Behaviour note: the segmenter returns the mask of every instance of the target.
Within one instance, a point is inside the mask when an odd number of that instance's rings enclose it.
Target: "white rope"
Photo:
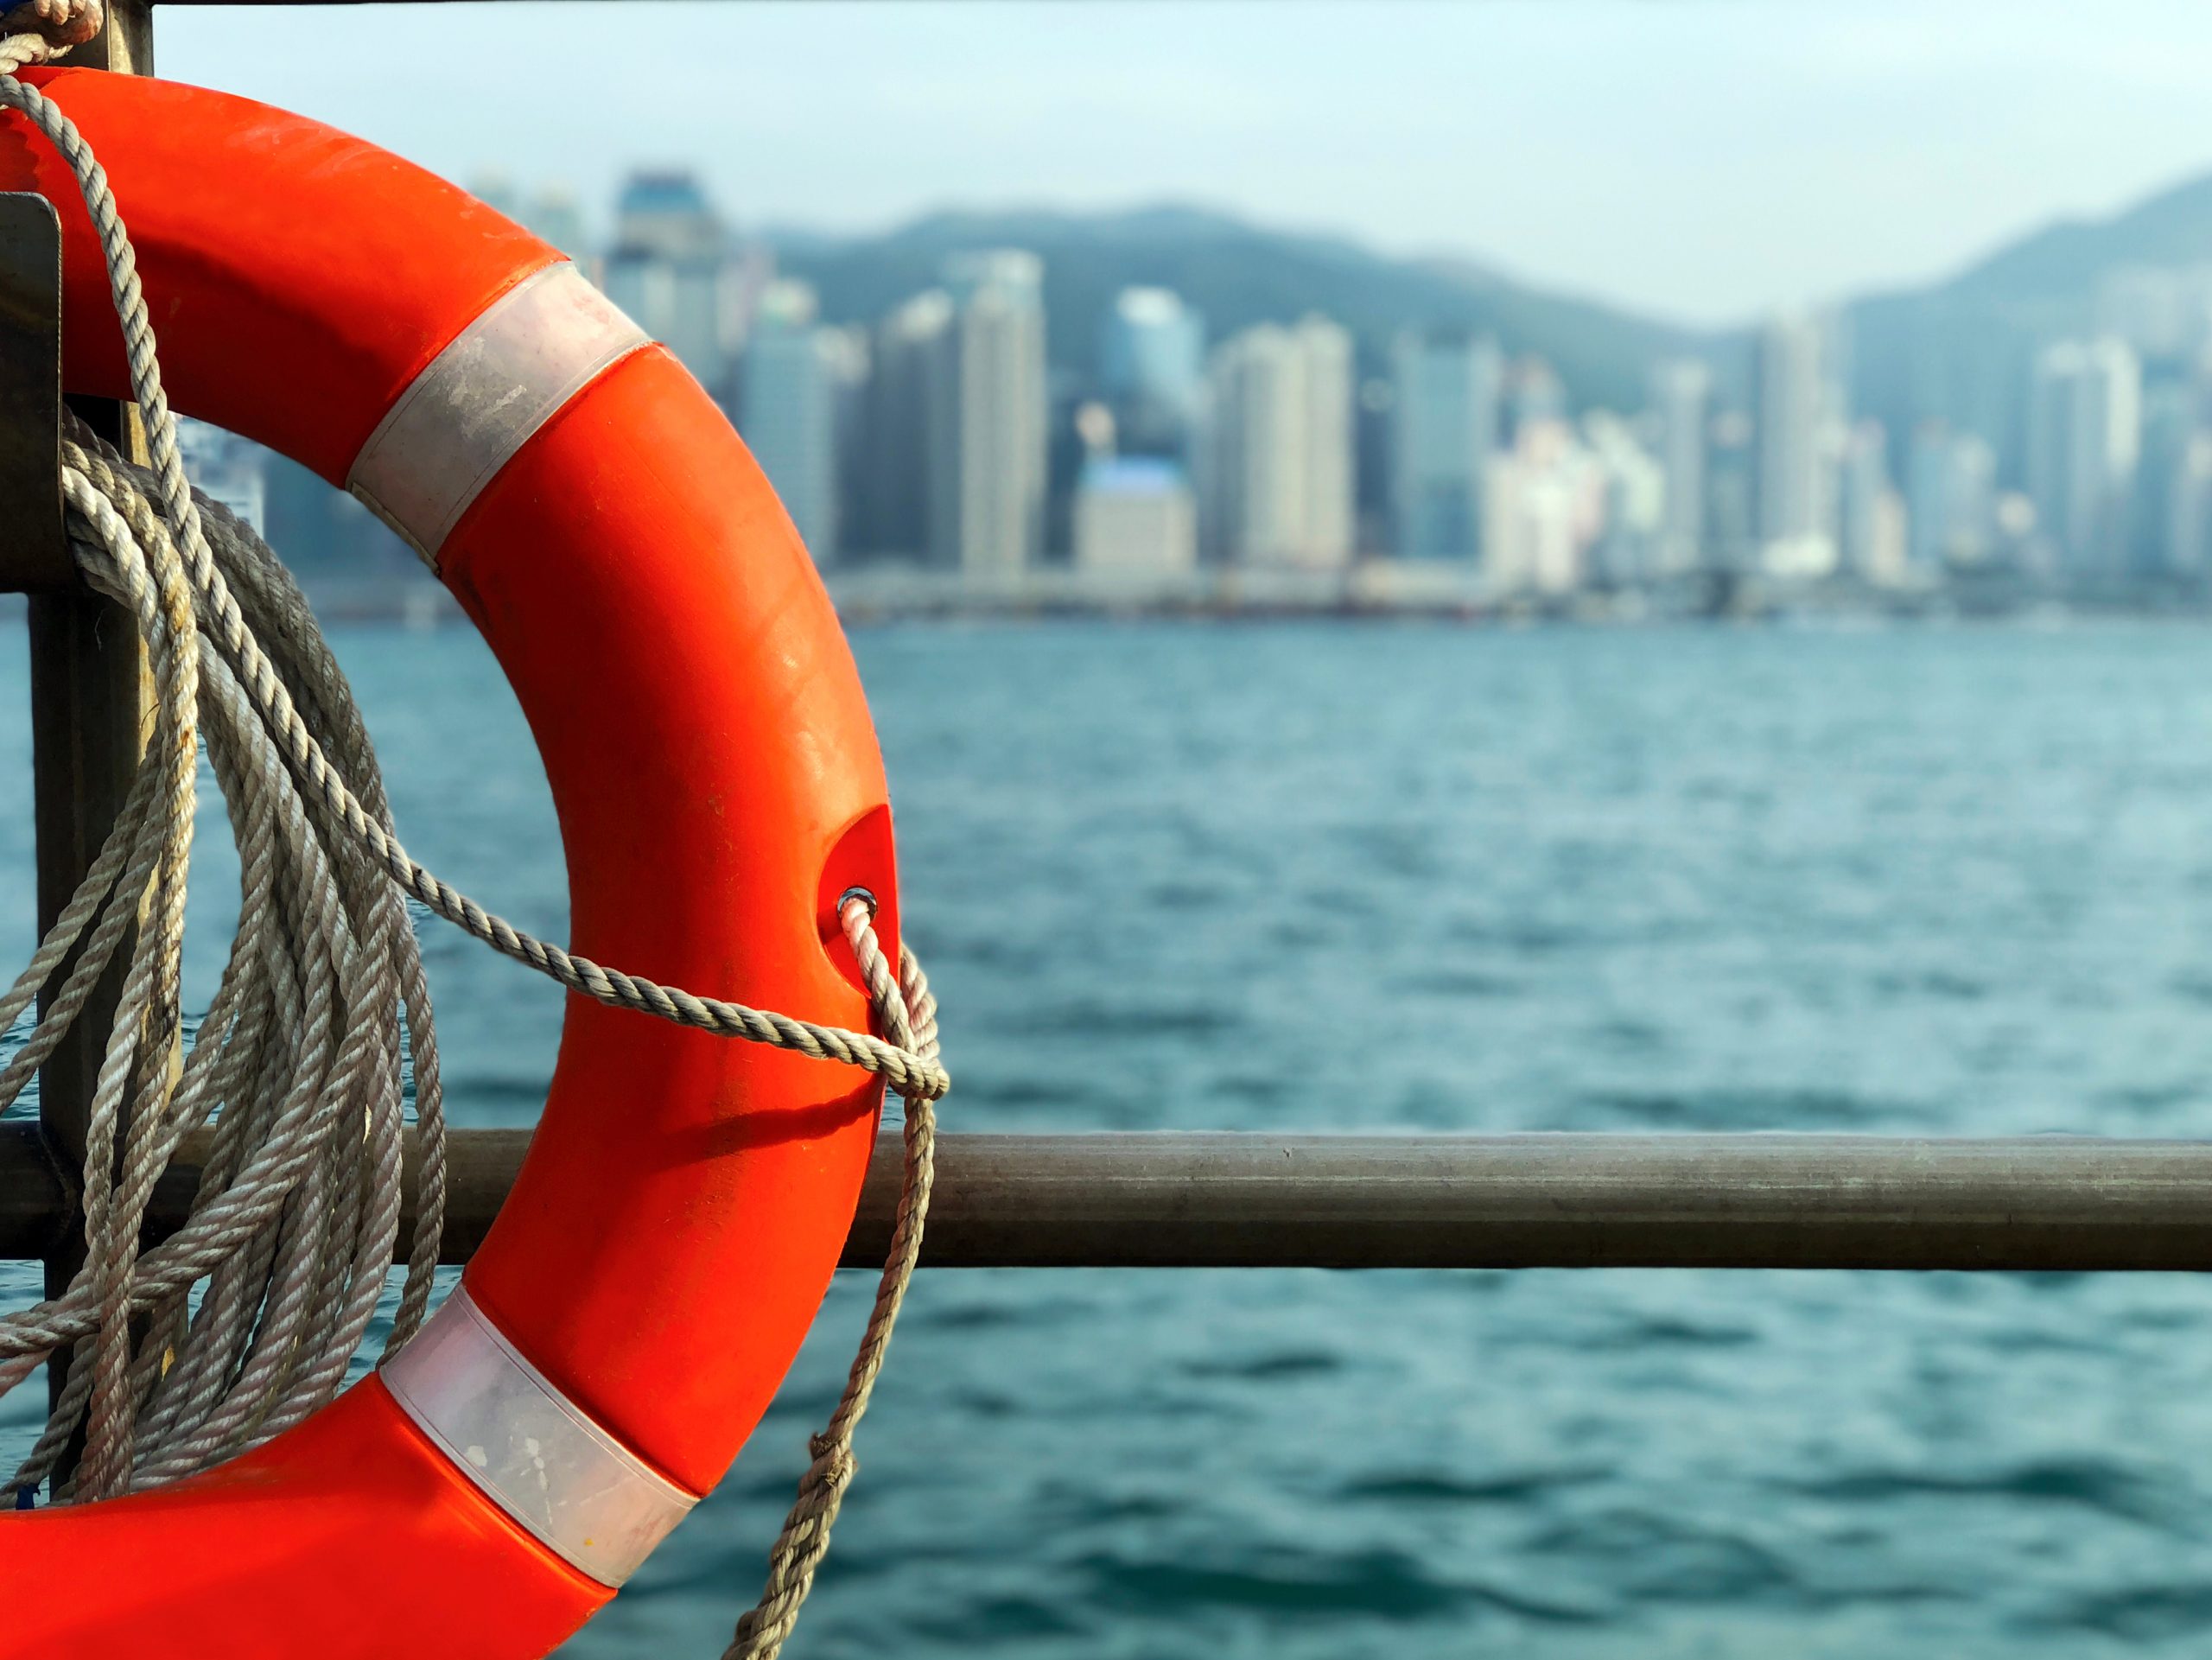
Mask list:
[[[872,929],[872,900],[852,894],[839,910],[885,1038],[760,1011],[607,969],[515,930],[416,862],[397,840],[366,728],[298,589],[253,531],[187,485],[130,244],[102,169],[67,117],[12,73],[91,37],[98,0],[36,0],[1,17],[0,105],[29,117],[73,169],[104,248],[151,467],[138,469],[73,423],[62,449],[70,545],[82,575],[136,620],[155,687],[148,744],[121,814],[92,869],[0,1004],[0,1032],[51,991],[22,1047],[0,1072],[0,1110],[14,1100],[72,1027],[130,932],[119,1006],[91,1103],[83,1193],[86,1261],[60,1295],[0,1316],[0,1395],[73,1345],[63,1390],[15,1483],[24,1498],[54,1476],[81,1434],[75,1472],[56,1483],[56,1502],[96,1499],[164,1482],[228,1459],[296,1423],[335,1395],[377,1307],[397,1238],[403,1199],[403,1059],[412,1060],[419,1145],[407,1270],[386,1353],[406,1343],[426,1313],[443,1217],[444,1125],[431,1004],[404,895],[572,989],[609,1005],[869,1070],[907,1099],[905,1180],[892,1250],[849,1380],[774,1552],[762,1604],[741,1623],[731,1655],[774,1656],[804,1603],[854,1465],[850,1450],[918,1253],[932,1171],[935,1101],[945,1092],[932,997],[911,952],[893,976]],[[219,988],[181,1060],[181,951],[200,742],[231,810],[241,862],[240,923]],[[144,1251],[139,1236],[155,1183],[190,1132],[215,1128],[188,1223]]]
[[[918,1262],[933,1180],[936,1127],[933,1105],[925,1099],[907,1103],[901,1193],[891,1246],[868,1319],[844,1389],[825,1428],[809,1441],[811,1461],[800,1483],[797,1499],[771,1552],[768,1579],[757,1606],[740,1620],[722,1660],[774,1660],[790,1635],[829,1546],[830,1530],[858,1466],[851,1451],[855,1431],[868,1407],[911,1275]],[[902,947],[900,974],[894,977],[870,928],[865,903],[849,900],[842,918],[877,1009],[893,1042],[933,1061],[939,1051],[936,1002],[917,959]]]

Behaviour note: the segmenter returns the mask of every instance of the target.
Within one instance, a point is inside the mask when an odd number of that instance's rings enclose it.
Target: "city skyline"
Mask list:
[[[635,8],[624,15],[643,37],[678,31],[687,50],[654,60],[650,92],[616,81],[594,91],[594,120],[579,120],[563,90],[572,41],[536,6],[449,9],[455,51],[425,61],[372,13],[180,11],[164,35],[162,71],[302,109],[372,137],[454,177],[520,159],[602,202],[624,173],[661,156],[693,158],[743,223],[866,231],[947,204],[1056,203],[1088,210],[1166,200],[1217,203],[1245,217],[1344,234],[1396,255],[1450,252],[1545,285],[1707,326],[1749,323],[1762,311],[1942,277],[2009,238],[2068,216],[2107,213],[2212,167],[2189,66],[2212,41],[2212,14],[2125,2],[2089,12],[2044,4],[1941,13],[1879,4],[1839,14],[1713,5],[1203,8],[1039,7]],[[488,84],[478,66],[496,57],[514,72]],[[414,94],[392,99],[381,66]]]
[[[2098,265],[2071,308],[1941,323],[1975,345],[1889,426],[1853,399],[1859,328],[1839,309],[1777,309],[1738,344],[1651,334],[1627,400],[1579,395],[1528,337],[1366,303],[1355,332],[1263,251],[1276,290],[1255,321],[1236,283],[1205,279],[1236,315],[1225,321],[1160,282],[1052,288],[1049,258],[977,234],[826,312],[812,283],[726,218],[691,172],[659,168],[632,174],[614,196],[612,237],[594,245],[573,191],[497,181],[479,189],[559,245],[694,372],[737,424],[825,571],[870,566],[932,577],[942,597],[1013,595],[1058,572],[1116,603],[1173,602],[1225,572],[1315,594],[1454,595],[1486,602],[1647,592],[1693,609],[1724,603],[1740,582],[1928,596],[1969,582],[1985,596],[2202,595],[2212,552],[2212,260]],[[309,545],[332,532],[329,518],[274,461],[270,508]],[[1076,309],[1050,348],[1053,304]],[[1999,411],[1992,427],[1959,411]]]
[[[1434,588],[1420,571],[1476,575],[1491,595],[1564,595],[1742,578],[1929,592],[1961,579],[2028,591],[2090,593],[2205,579],[2212,500],[2212,263],[2105,265],[2074,318],[2002,323],[1962,378],[1891,427],[1853,403],[1853,322],[1839,310],[1776,310],[1753,331],[1732,386],[1707,354],[1676,347],[1646,362],[1642,401],[1618,407],[1572,391],[1529,340],[1406,314],[1360,340],[1316,304],[1224,328],[1164,283],[1123,285],[1074,329],[1075,352],[1046,360],[1046,259],[1013,247],[947,249],[929,287],[865,318],[817,323],[814,289],[788,277],[758,285],[775,255],[719,219],[700,184],[676,175],[639,175],[621,196],[681,202],[690,219],[646,264],[672,297],[695,249],[722,244],[721,334],[687,354],[734,413],[826,569],[859,561],[955,573],[968,593],[994,592],[1057,568],[1166,596],[1205,570],[1351,576]],[[910,473],[925,458],[907,523],[868,513],[869,477]],[[1020,337],[967,300],[984,272],[1011,272]],[[601,263],[613,276],[646,239],[623,232]],[[2000,410],[2020,407],[1986,432],[1957,410]],[[803,386],[780,367],[794,349],[813,367]],[[841,480],[848,512],[809,508]],[[812,327],[798,340],[778,321],[794,307]],[[1003,504],[977,518],[977,489]],[[681,307],[650,328],[681,328]]]

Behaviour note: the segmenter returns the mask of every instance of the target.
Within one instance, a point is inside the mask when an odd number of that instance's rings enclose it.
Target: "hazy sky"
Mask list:
[[[1700,321],[1942,273],[1999,241],[2063,213],[2100,213],[2212,165],[2212,7],[2088,0],[1946,5],[1552,0],[1541,3],[1165,3],[1163,0],[1000,0],[993,4],[804,3],[161,10],[156,54],[162,72],[315,113],[460,179],[497,166],[524,183],[565,180],[597,215],[626,165],[665,160],[694,163],[737,219],[869,229],[941,204],[1122,206],[1171,198],[1218,206],[1271,223],[1347,232],[1391,251],[1464,252],[1534,278]]]

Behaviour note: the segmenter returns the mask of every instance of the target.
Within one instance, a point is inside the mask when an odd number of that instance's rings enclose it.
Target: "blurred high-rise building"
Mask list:
[[[1533,420],[1520,428],[1511,448],[1490,457],[1482,499],[1484,515],[1482,568],[1489,583],[1501,592],[1562,595],[1591,580],[1590,556],[1605,523],[1606,482],[1602,467],[1567,423],[1555,420]]]
[[[594,264],[582,211],[574,194],[564,186],[555,185],[544,188],[528,201],[519,217],[520,222],[535,234],[579,264]]]
[[[264,534],[302,585],[318,596],[337,590],[355,591],[365,586],[404,585],[419,578],[431,581],[419,555],[356,497],[332,487],[309,469],[272,450],[260,452]]]
[[[1665,526],[1666,485],[1663,464],[1646,448],[1629,423],[1609,413],[1594,410],[1582,423],[1582,437],[1597,467],[1602,497],[1602,521],[1593,549],[1589,576],[1615,584],[1636,584],[1663,574],[1660,556]]]
[[[1839,471],[1839,549],[1843,568],[1863,581],[1887,587],[1904,577],[1909,562],[1904,506],[1900,493],[1892,487],[1886,432],[1879,422],[1862,421],[1853,426],[1842,439]]]
[[[2208,387],[2198,366],[2190,360],[2170,359],[2147,366],[2142,377],[2139,456],[2126,515],[2126,569],[2153,578],[2169,571],[2174,550],[2173,502],[2177,477],[2185,466],[2189,446],[2206,424]]]
[[[2029,405],[2026,481],[2044,549],[2069,576],[2108,579],[2124,573],[2127,518],[2141,441],[2141,378],[2133,350],[2115,337],[2057,342],[2039,354],[2034,368]]]
[[[520,189],[505,172],[484,172],[470,181],[470,192],[493,209],[524,226],[595,276],[596,259],[593,257],[581,208],[572,191],[558,182],[530,193]]]
[[[1839,559],[1842,568],[1863,577],[1870,576],[1880,519],[1880,503],[1890,485],[1885,432],[1878,422],[1858,423],[1844,436],[1838,448],[1837,532]]]
[[[1121,454],[1185,457],[1204,389],[1204,321],[1175,293],[1155,286],[1123,289],[1102,324],[1099,352],[1100,388],[1116,421]]]
[[[1501,434],[1501,440],[1510,440],[1528,426],[1541,423],[1566,421],[1568,411],[1568,402],[1563,381],[1548,363],[1538,358],[1528,358],[1514,365],[1508,376],[1511,418],[1510,430]]]
[[[853,550],[868,458],[863,445],[874,371],[871,331],[862,324],[823,328],[820,338],[833,389],[833,486],[836,555],[842,563]]]
[[[1740,573],[1751,568],[1757,549],[1755,430],[1750,417],[1739,410],[1717,411],[1709,425],[1707,459],[1707,566],[1719,573]]]
[[[1906,473],[1909,568],[1920,576],[1938,577],[1952,566],[1972,564],[1987,557],[1995,544],[1996,458],[1991,445],[1975,435],[1958,433],[1940,422],[1928,422],[1915,432]]]
[[[950,442],[931,446],[929,518],[932,562],[957,566],[970,577],[1004,579],[1029,567],[1041,554],[1045,524],[1047,432],[1043,266],[1035,254],[998,250],[954,256],[943,274],[953,315],[935,371],[940,377],[931,410],[933,422],[947,422]]]
[[[213,424],[181,417],[175,424],[179,455],[191,484],[259,534],[266,536],[267,452],[258,445]]]
[[[1707,433],[1712,375],[1703,361],[1686,358],[1660,364],[1652,375],[1651,401],[1657,424],[1658,458],[1664,481],[1663,517],[1656,549],[1657,574],[1670,575],[1693,570],[1707,562]]]
[[[717,398],[728,398],[733,332],[729,289],[736,274],[730,263],[728,232],[691,173],[679,170],[651,170],[633,174],[619,194],[615,239],[605,260],[604,287],[610,299],[678,357]]]
[[[1213,355],[1209,373],[1208,411],[1201,466],[1206,504],[1206,541],[1217,557],[1230,563],[1333,569],[1349,562],[1354,538],[1354,383],[1352,343],[1345,330],[1325,319],[1309,315],[1294,326],[1260,325],[1226,341]]]
[[[2212,572],[2212,432],[2200,432],[2189,440],[2173,472],[2167,518],[2169,540],[2164,566],[2171,576],[2201,580]]]
[[[736,424],[818,565],[832,563],[837,550],[837,410],[841,335],[818,326],[816,293],[804,283],[773,282],[764,290],[741,359]]]
[[[875,554],[918,557],[931,552],[930,496],[933,453],[951,448],[956,440],[948,347],[954,316],[950,297],[939,289],[909,298],[880,322],[874,334],[871,370],[860,414],[854,528],[847,544]]]
[[[1077,570],[1111,579],[1158,578],[1187,574],[1196,568],[1198,558],[1196,512],[1191,490],[1181,466],[1163,457],[1097,457],[1085,464],[1075,493],[1072,519],[1073,560]]]
[[[1482,496],[1488,462],[1498,446],[1505,364],[1494,341],[1471,337],[1464,331],[1440,330],[1407,334],[1398,340],[1394,355],[1392,520],[1395,550],[1401,557],[1472,560],[1479,555],[1484,519]]]
[[[1761,557],[1770,569],[1796,575],[1817,575],[1833,569],[1837,560],[1838,467],[1843,452],[1843,403],[1831,323],[1807,314],[1780,313],[1769,318],[1758,337],[1756,372],[1756,518]]]

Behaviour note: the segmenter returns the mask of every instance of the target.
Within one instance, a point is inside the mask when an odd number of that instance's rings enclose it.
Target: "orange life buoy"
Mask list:
[[[579,950],[658,979],[864,1029],[868,1002],[835,915],[840,894],[863,886],[879,899],[875,927],[896,961],[898,916],[886,780],[858,677],[813,566],[765,479],[704,391],[550,248],[450,185],[356,138],[258,104],[170,83],[68,68],[26,73],[92,143],[130,232],[175,406],[270,445],[362,497],[423,552],[494,648],[537,739],[560,817]],[[547,1107],[512,1196],[452,1298],[403,1355],[303,1424],[207,1475],[106,1504],[0,1516],[0,1655],[207,1650],[233,1657],[542,1654],[581,1624],[728,1464],[779,1384],[815,1313],[849,1226],[872,1142],[881,1086],[856,1072],[570,999]],[[104,262],[70,172],[18,117],[0,117],[0,189],[35,189],[60,208],[65,238],[65,382],[73,392],[128,395]]]

